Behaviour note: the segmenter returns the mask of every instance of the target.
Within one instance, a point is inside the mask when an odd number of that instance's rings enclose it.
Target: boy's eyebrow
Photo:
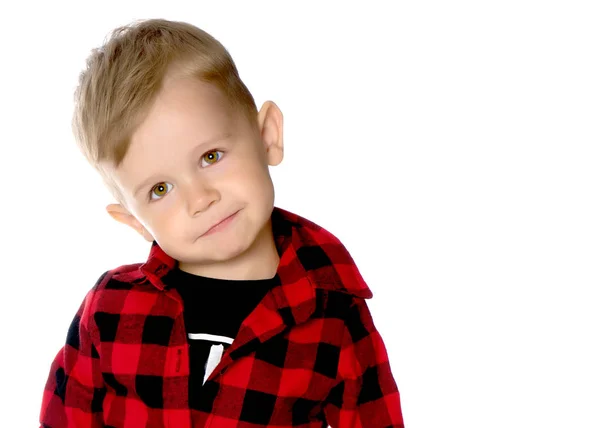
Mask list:
[[[232,134],[229,132],[222,134],[218,135],[215,137],[208,139],[192,148],[191,152],[196,151],[198,148],[229,138]],[[134,197],[136,197],[139,192],[149,183],[147,182],[154,180],[157,174],[154,175],[143,180],[135,189],[134,192]]]

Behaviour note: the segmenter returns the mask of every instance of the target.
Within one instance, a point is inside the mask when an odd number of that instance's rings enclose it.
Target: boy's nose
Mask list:
[[[219,193],[213,188],[205,184],[198,184],[189,188],[185,193],[186,204],[188,208],[189,215],[192,217],[198,217],[205,213],[211,205],[219,199]]]

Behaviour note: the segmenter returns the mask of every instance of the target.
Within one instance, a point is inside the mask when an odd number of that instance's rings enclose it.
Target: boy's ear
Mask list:
[[[266,150],[266,156],[269,165],[274,166],[278,165],[283,160],[283,114],[277,105],[272,101],[266,101],[261,108],[257,118],[260,135]]]
[[[137,232],[142,235],[143,238],[150,242],[154,240],[153,236],[149,233],[141,223],[125,208],[120,204],[109,204],[106,208],[107,212],[112,218],[121,223],[125,224],[129,226]]]

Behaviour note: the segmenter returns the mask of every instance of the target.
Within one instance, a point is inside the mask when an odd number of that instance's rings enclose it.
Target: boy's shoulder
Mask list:
[[[143,276],[139,270],[142,263],[128,264],[122,265],[112,269],[104,271],[96,280],[92,286],[88,288],[82,303],[78,311],[78,315],[83,320],[92,317],[98,312],[105,312],[107,309],[107,303],[114,302],[119,299],[119,295],[124,295],[142,284]]]
[[[296,229],[300,243],[296,249],[296,255],[306,269],[307,273],[316,287],[329,291],[336,291],[360,299],[369,299],[373,297],[373,293],[364,279],[355,261],[346,247],[337,236],[324,227],[302,216],[279,209],[286,214],[288,219],[296,219],[298,227]]]

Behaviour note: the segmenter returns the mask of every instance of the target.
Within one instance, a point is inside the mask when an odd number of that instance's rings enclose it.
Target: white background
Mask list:
[[[279,2],[171,1],[26,2],[1,6],[0,99],[2,266],[1,286],[2,372],[0,427],[36,427],[44,384],[53,358],[64,342],[70,321],[84,296],[102,272],[120,265],[145,261],[150,245],[132,230],[110,218],[104,209],[113,199],[76,147],[70,130],[73,91],[88,52],[99,45],[111,29],[135,19],[158,17],[188,21],[210,32],[228,48],[258,105],[273,99],[285,113],[285,159],[271,170],[276,190],[276,205],[308,218],[334,233],[349,249],[375,296],[367,302],[386,344],[401,397],[407,428],[461,427],[600,427],[599,314],[600,205],[599,201],[600,15],[597,1],[527,1]]]

